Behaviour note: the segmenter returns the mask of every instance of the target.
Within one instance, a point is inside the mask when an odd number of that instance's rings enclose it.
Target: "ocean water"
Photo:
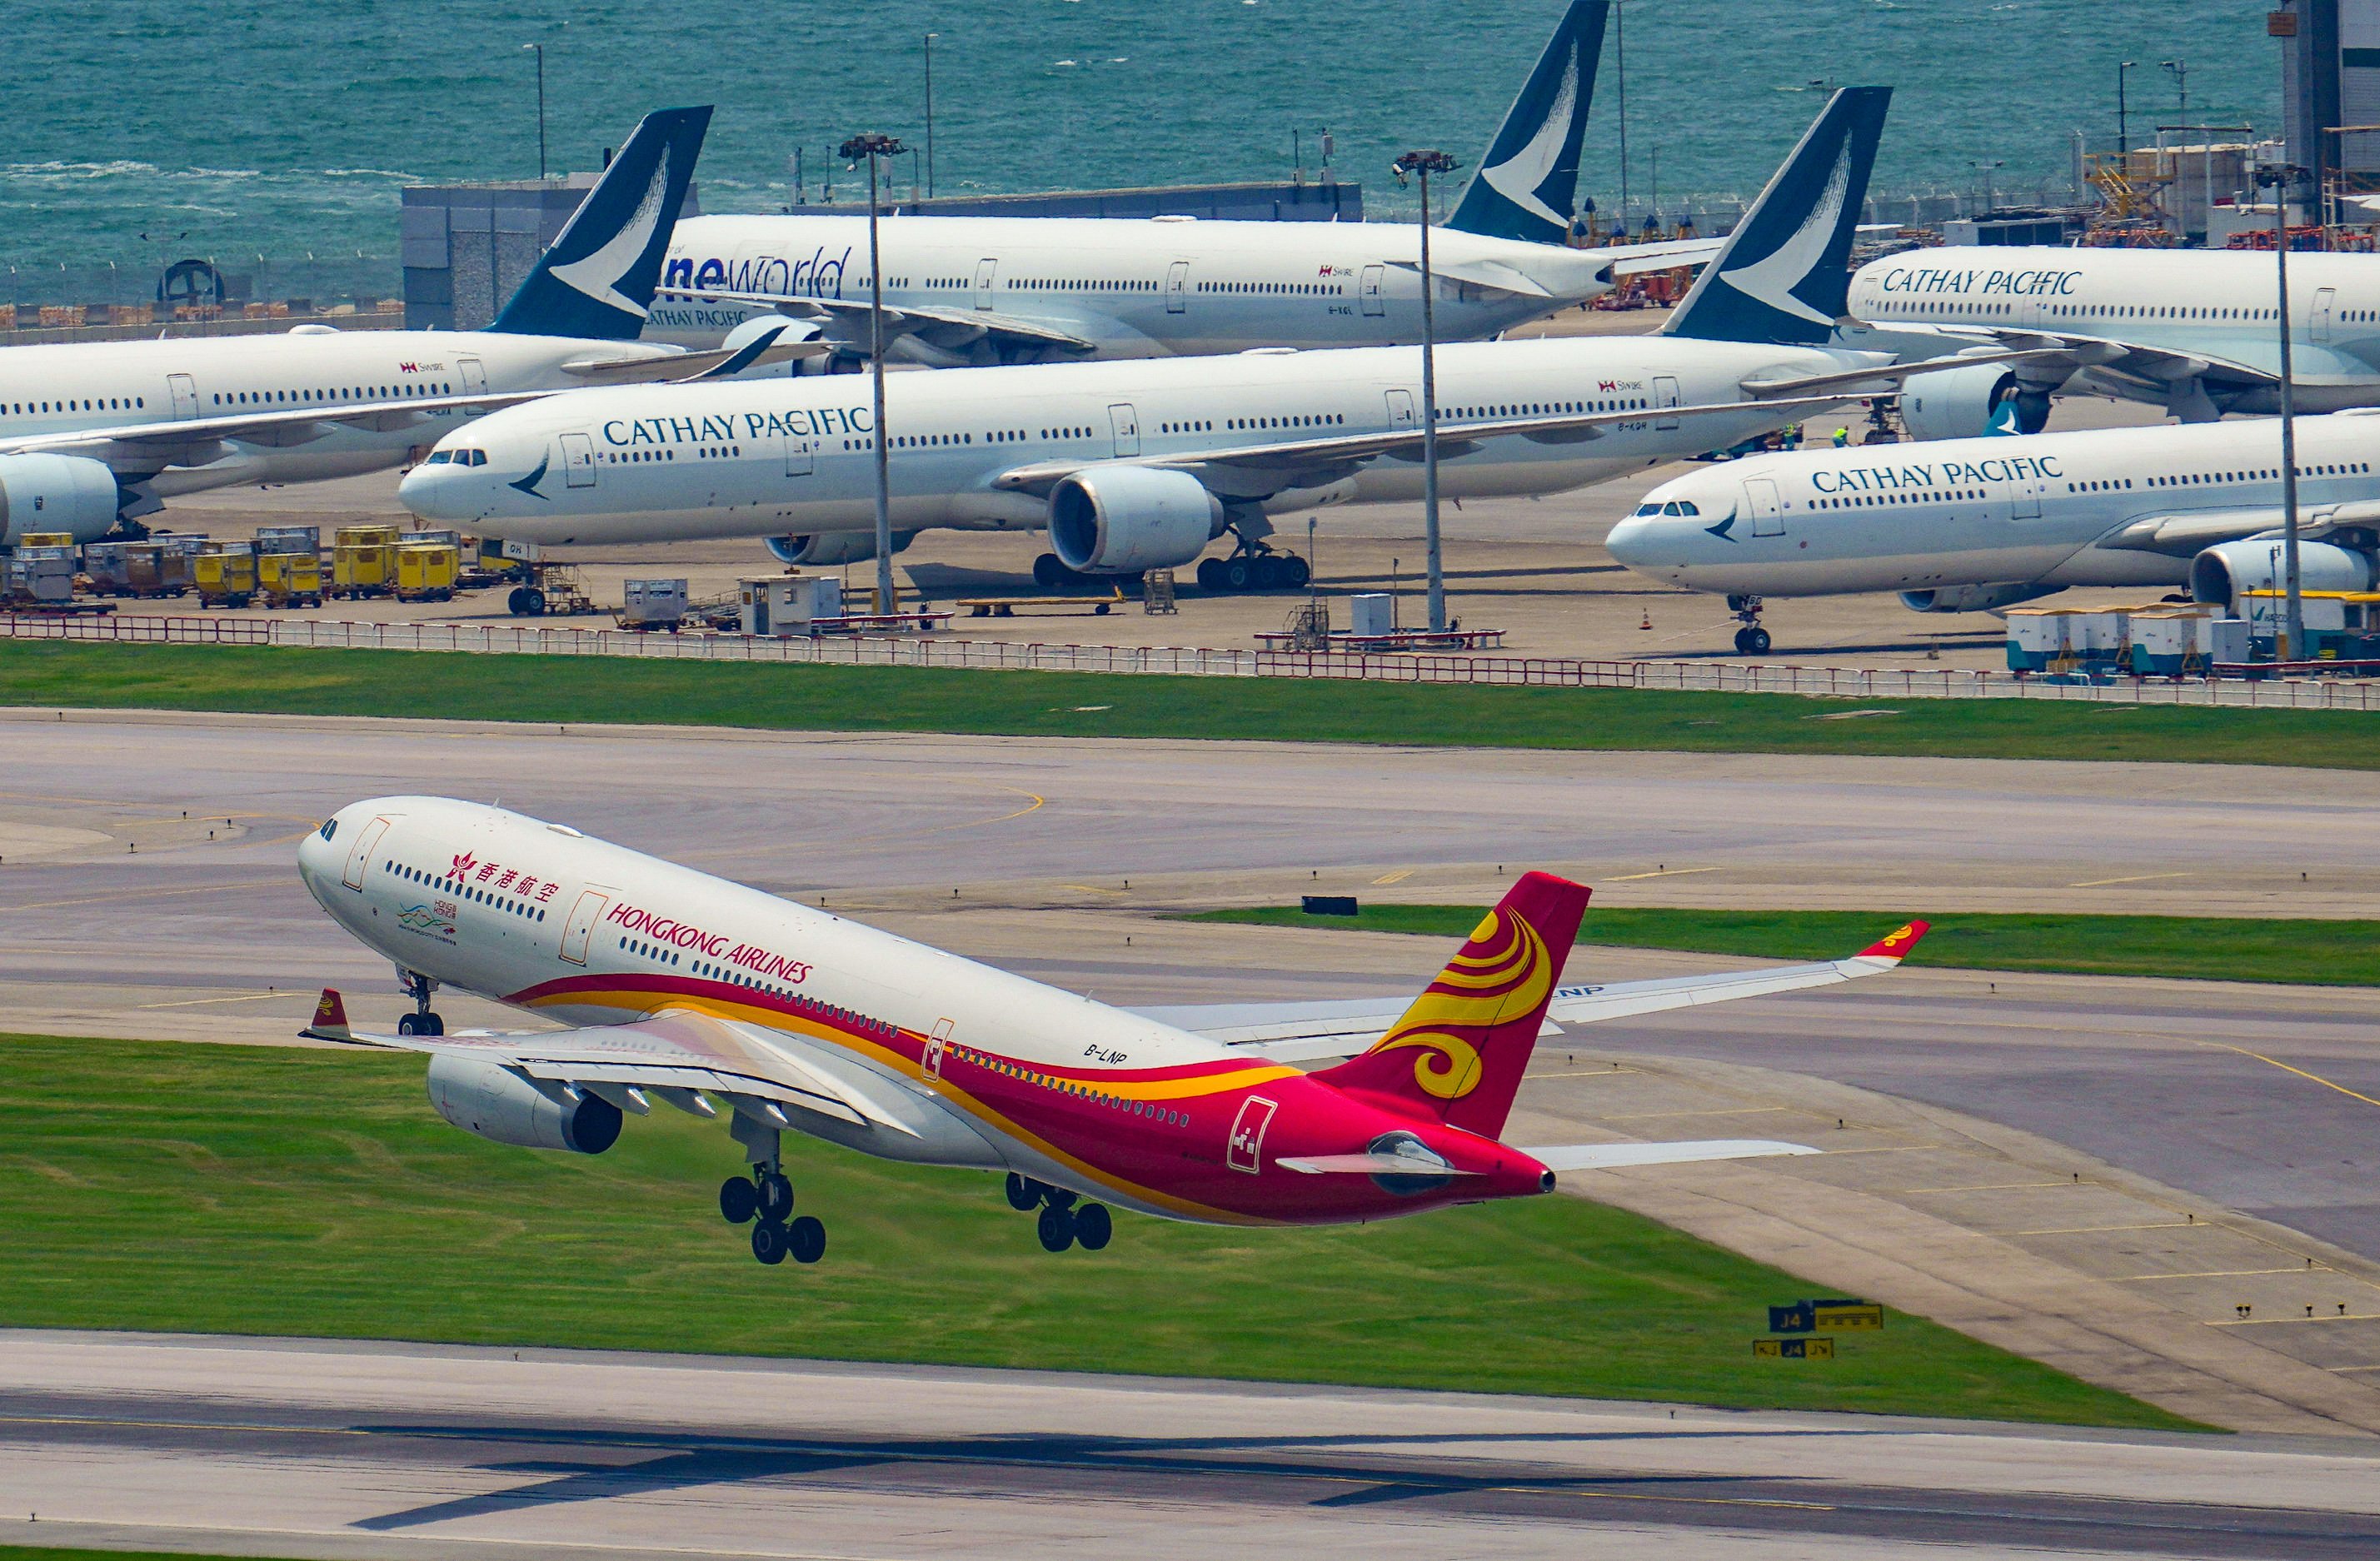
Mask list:
[[[544,44],[552,165],[589,168],[648,107],[706,102],[719,105],[699,175],[706,211],[779,209],[792,198],[790,161],[801,148],[813,200],[824,176],[854,189],[830,149],[851,132],[881,128],[923,142],[923,34],[933,30],[935,180],[942,193],[1286,177],[1299,130],[1310,177],[1322,127],[1335,133],[1335,167],[1385,213],[1399,204],[1386,167],[1398,150],[1437,144],[1474,162],[1560,9],[1560,0],[880,0],[868,6],[763,0],[730,6],[429,0],[14,0],[1,123],[0,301],[51,291],[68,275],[89,299],[140,296],[162,260],[187,253],[263,266],[298,289],[310,256],[331,291],[348,272],[395,281],[397,188],[415,180],[534,175],[538,133],[531,42]],[[2279,65],[2258,0],[1627,0],[1624,30],[1631,196],[1751,195],[1820,105],[1823,82],[1888,82],[1898,90],[1875,188],[1974,190],[1987,175],[2001,192],[2067,186],[2075,130],[2097,149],[2114,141],[2118,67],[2128,59],[2135,140],[2180,119],[2175,81],[2159,62],[2186,60],[2190,121],[2277,130]],[[1620,196],[1618,49],[1608,40],[1589,136],[1585,185],[1609,211]]]

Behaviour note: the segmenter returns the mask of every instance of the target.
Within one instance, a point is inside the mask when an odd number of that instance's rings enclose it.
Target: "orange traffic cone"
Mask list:
[[[1652,630],[1654,626],[1649,614],[1649,606],[1644,609],[1642,621],[1639,626],[1640,630],[1648,631]]]

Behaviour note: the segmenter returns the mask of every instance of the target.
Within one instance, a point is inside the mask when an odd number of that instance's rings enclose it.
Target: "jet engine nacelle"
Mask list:
[[[1069,568],[1082,574],[1128,575],[1154,568],[1173,568],[1195,561],[1224,526],[1223,507],[1196,478],[1182,472],[1121,465],[1086,468],[1060,481],[1050,499],[1050,533],[1053,553]]]
[[[621,1133],[622,1110],[594,1094],[583,1092],[573,1101],[559,1083],[537,1083],[493,1062],[445,1054],[433,1055],[428,1068],[428,1093],[434,1108],[449,1123],[487,1140],[516,1146],[599,1154],[613,1146]]]
[[[2245,539],[2207,548],[2194,557],[2191,571],[2191,590],[2194,601],[2219,604],[2236,613],[2241,591],[2284,589],[2281,545],[2278,540]],[[2372,591],[2379,570],[2372,554],[2327,543],[2304,542],[2299,547],[2301,584],[2302,590]]]
[[[874,533],[855,531],[766,538],[766,548],[783,563],[799,566],[832,566],[867,562],[875,558]],[[892,552],[897,556],[916,538],[917,531],[897,531],[892,534]]]
[[[1899,593],[1901,603],[1911,611],[1921,612],[1957,612],[1987,611],[2052,594],[2060,587],[2021,583],[1956,587]]]
[[[78,543],[97,539],[114,527],[119,513],[120,489],[113,470],[103,462],[87,457],[45,454],[25,454],[0,457],[0,545],[15,546],[29,533],[70,533]]]
[[[2004,394],[2017,386],[2016,375],[2002,364],[1977,364],[1913,375],[1903,381],[1899,402],[1902,426],[1914,440],[1931,440],[1979,437],[1989,432],[1989,421]],[[2042,405],[2037,419],[2019,414],[2022,432],[2039,432],[2046,420],[2046,405]]]

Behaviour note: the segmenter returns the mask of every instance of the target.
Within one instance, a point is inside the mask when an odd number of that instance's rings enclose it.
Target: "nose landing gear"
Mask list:
[[[1769,653],[1772,642],[1769,633],[1761,625],[1760,617],[1765,604],[1761,597],[1748,595],[1730,595],[1727,599],[1728,608],[1742,625],[1734,634],[1734,647],[1738,653],[1746,656],[1764,656]]]
[[[442,1036],[444,1033],[443,1018],[431,1009],[432,997],[439,984],[435,980],[414,972],[399,970],[403,989],[416,1002],[416,1012],[399,1017],[398,1035],[412,1036]]]
[[[1105,1249],[1112,1236],[1112,1221],[1109,1209],[1097,1203],[1076,1204],[1076,1193],[1011,1172],[1006,1179],[1006,1195],[1011,1207],[1021,1213],[1039,1208],[1036,1235],[1046,1251],[1061,1253],[1077,1243],[1088,1252]]]

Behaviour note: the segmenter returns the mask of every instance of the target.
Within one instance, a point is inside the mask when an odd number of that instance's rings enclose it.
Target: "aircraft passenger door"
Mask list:
[[[1658,375],[1653,378],[1653,404],[1656,408],[1676,408],[1682,405],[1679,381],[1672,376]],[[1655,426],[1658,430],[1673,430],[1679,428],[1681,420],[1673,417],[1664,419],[1657,419]]]
[[[1135,408],[1130,404],[1116,404],[1110,406],[1113,442],[1113,455],[1118,458],[1135,457],[1141,453]]]
[[[595,456],[590,436],[573,432],[560,435],[567,488],[577,489],[595,487],[597,481]]]
[[[930,1076],[940,1078],[942,1059],[950,1039],[954,1023],[946,1017],[937,1021],[926,1041],[922,1057],[923,1070]]]
[[[1781,536],[1785,532],[1778,487],[1772,479],[1752,478],[1744,482],[1746,510],[1752,521],[1751,534],[1755,537]]]
[[[2042,514],[2040,500],[2045,485],[2044,479],[2019,478],[2011,481],[2010,488],[2010,516],[2012,521],[2038,520]]]
[[[592,932],[611,902],[611,895],[589,888],[582,891],[569,914],[558,948],[559,959],[585,966]]]
[[[199,415],[199,401],[193,377],[187,373],[171,373],[166,377],[174,417],[177,419],[196,418]]]
[[[457,367],[464,391],[468,394],[484,393],[487,389],[487,378],[482,359],[466,356],[457,357]]]
[[[390,827],[391,821],[386,816],[374,818],[358,837],[349,853],[343,877],[343,884],[348,889],[360,890],[371,860],[380,841]]]
[[[1186,313],[1187,279],[1190,264],[1187,260],[1176,260],[1169,268],[1166,284],[1166,312],[1173,314]]]
[[[1391,431],[1414,429],[1417,426],[1414,393],[1410,390],[1391,389],[1386,392],[1389,428]]]
[[[1382,289],[1385,267],[1378,264],[1363,267],[1359,280],[1359,296],[1362,316],[1378,317],[1384,315],[1384,303]]]
[[[982,258],[978,262],[975,276],[975,307],[978,309],[989,310],[994,308],[994,285],[998,262],[996,258]]]
[[[1262,1140],[1276,1109],[1276,1102],[1260,1096],[1251,1095],[1245,1098],[1233,1122],[1227,1144],[1227,1165],[1231,1169],[1254,1174],[1260,1170]]]
[[[2310,321],[2310,340],[2319,343],[2331,341],[2337,289],[2325,287],[2317,290],[2314,295]]]
[[[785,475],[789,477],[803,477],[812,475],[814,470],[813,442],[808,437],[787,435],[785,442]]]

